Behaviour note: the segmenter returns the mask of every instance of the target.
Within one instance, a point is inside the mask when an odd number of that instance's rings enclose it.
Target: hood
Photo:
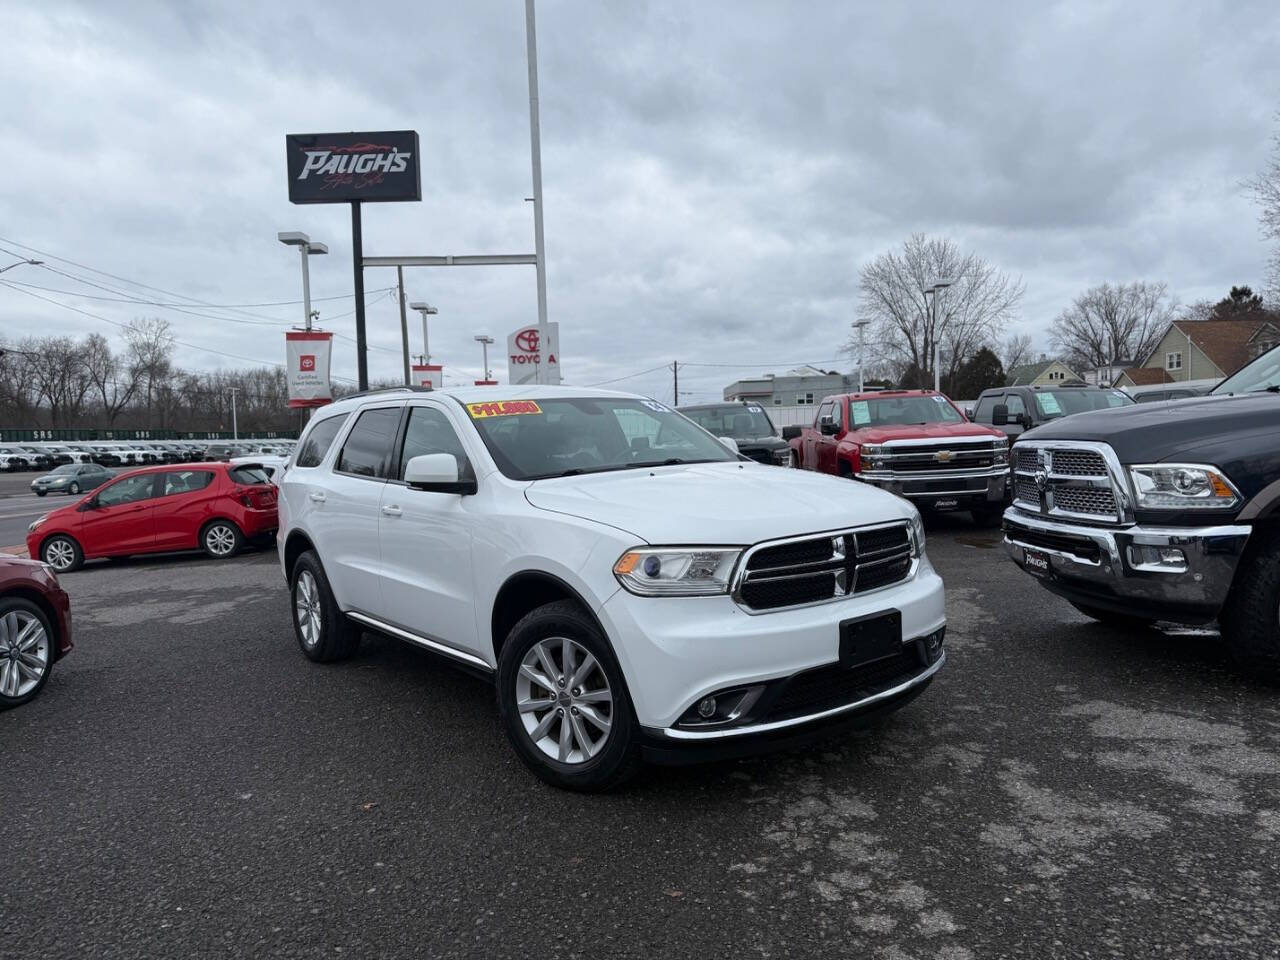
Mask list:
[[[990,439],[1004,438],[1004,433],[970,422],[960,423],[934,423],[921,425],[907,424],[856,428],[848,431],[846,437],[859,443],[876,444],[892,440],[913,439],[932,439],[945,440],[960,437],[970,437]]]
[[[537,508],[592,520],[630,532],[640,541],[663,545],[698,544],[747,545],[764,540],[911,517],[915,509],[904,500],[867,485],[823,474],[739,461],[637,469],[535,481],[525,489],[526,500]]]

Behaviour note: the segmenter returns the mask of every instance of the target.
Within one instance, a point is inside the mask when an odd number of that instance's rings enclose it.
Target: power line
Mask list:
[[[50,287],[14,280],[5,281],[23,286],[54,293],[107,302],[113,302],[155,306],[162,308],[178,308],[186,305],[166,302],[123,297],[109,297]],[[229,309],[239,307],[263,307],[297,305],[304,301],[297,300],[244,304],[233,304],[209,305],[218,309]],[[325,297],[313,297],[311,302],[317,302],[353,299],[354,293]],[[367,291],[368,295],[385,294],[395,289],[394,286]],[[293,323],[291,321],[272,321],[281,324]],[[80,278],[73,278],[80,282],[87,282]]]
[[[619,382],[663,370],[670,370],[669,364],[662,364],[653,368],[611,379],[585,384],[585,386],[599,386]]]

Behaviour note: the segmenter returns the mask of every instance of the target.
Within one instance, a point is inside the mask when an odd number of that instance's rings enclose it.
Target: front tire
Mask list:
[[[1280,683],[1280,531],[1273,530],[1259,537],[1242,559],[1236,573],[1236,579],[1220,617],[1220,626],[1233,658],[1242,670],[1255,677],[1271,683]]]
[[[1078,611],[1088,617],[1106,625],[1120,629],[1145,629],[1151,627],[1155,620],[1119,613],[1071,601],[1071,605]]]
[[[496,691],[500,720],[516,753],[535,775],[554,787],[584,792],[602,792],[618,786],[635,774],[641,763],[637,722],[622,673],[610,645],[590,617],[573,601],[559,601],[537,608],[521,619],[509,633],[499,655]]]
[[[244,544],[244,537],[237,525],[228,520],[214,520],[201,531],[200,543],[207,555],[215,559],[226,559],[234,556],[240,552]]]
[[[32,602],[16,597],[0,599],[0,710],[10,709],[32,700],[48,680],[55,655],[55,636],[45,613]]]
[[[71,495],[78,495],[81,491],[79,483],[73,480],[68,487],[68,493]]]
[[[47,495],[47,490],[35,490],[37,496],[42,497]]]
[[[56,534],[45,540],[40,549],[40,559],[51,567],[59,574],[75,571],[83,565],[84,559],[82,548],[74,538],[64,534]]]
[[[349,658],[358,647],[362,630],[342,613],[316,553],[310,549],[299,556],[290,572],[290,591],[292,615],[296,638],[303,653],[314,662],[332,662]]]

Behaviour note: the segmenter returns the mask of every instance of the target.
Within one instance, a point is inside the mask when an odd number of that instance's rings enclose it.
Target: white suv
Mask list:
[[[541,778],[561,787],[596,791],[620,782],[644,759],[669,762],[750,752],[896,709],[922,690],[944,661],[944,586],[925,555],[920,515],[906,500],[850,480],[744,462],[715,437],[659,402],[626,394],[562,387],[482,388],[452,391],[385,390],[345,399],[315,413],[280,484],[278,546],[301,650],[314,661],[348,657],[367,628],[426,647],[495,679],[500,718],[517,753]]]

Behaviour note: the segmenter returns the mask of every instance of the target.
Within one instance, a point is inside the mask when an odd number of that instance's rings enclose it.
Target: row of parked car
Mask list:
[[[33,443],[0,443],[0,471],[48,470],[62,465],[92,463],[106,467],[125,467],[203,461],[225,461],[244,456],[272,456],[287,457],[292,450],[293,440],[214,442],[199,440],[137,440],[133,441],[80,441]]]

